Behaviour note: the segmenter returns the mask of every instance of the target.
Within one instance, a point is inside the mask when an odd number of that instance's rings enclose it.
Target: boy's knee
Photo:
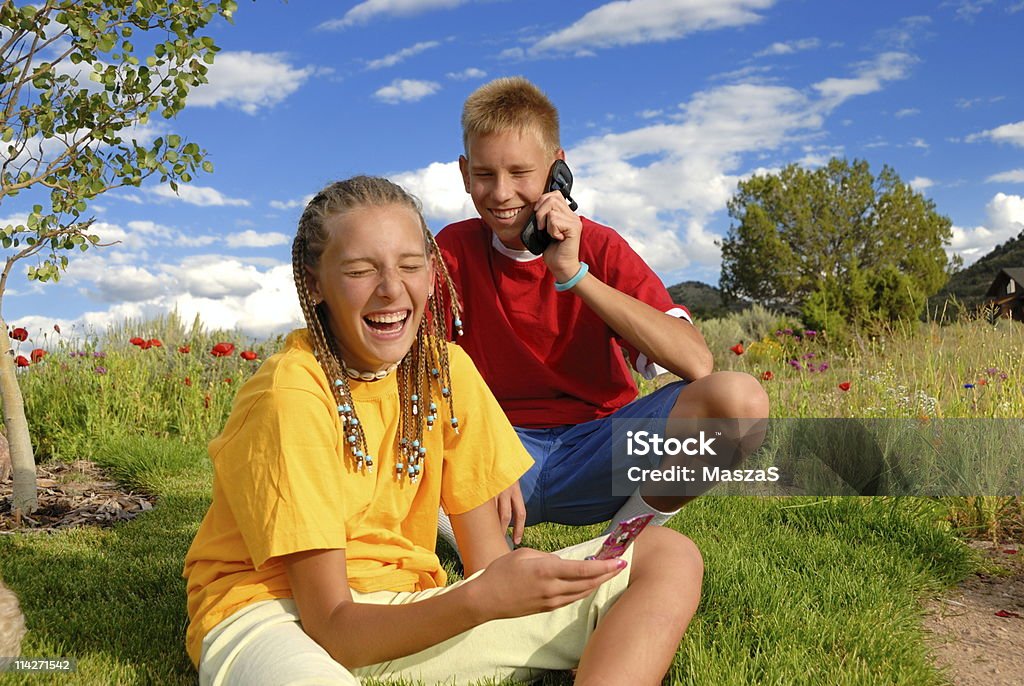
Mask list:
[[[747,373],[732,371],[719,371],[690,384],[690,393],[681,393],[676,406],[683,405],[678,416],[700,416],[725,419],[738,418],[763,419],[768,417],[769,409],[769,402],[767,394],[759,381]],[[695,401],[699,409],[694,413],[684,405]]]

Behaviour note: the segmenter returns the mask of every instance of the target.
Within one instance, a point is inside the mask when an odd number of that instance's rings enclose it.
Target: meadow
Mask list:
[[[972,490],[972,482],[943,497],[790,497],[706,496],[687,506],[670,524],[696,541],[707,562],[702,605],[678,652],[668,684],[943,684],[947,678],[932,666],[921,625],[922,603],[971,573],[981,564],[963,540],[974,537],[1021,541],[1024,512],[1017,472],[1000,468],[1023,462],[1024,444],[997,433],[998,452],[978,441],[1024,416],[1024,325],[1008,322],[906,323],[836,342],[757,308],[738,315],[699,323],[721,369],[744,370],[760,379],[772,402],[772,419],[858,418],[911,421],[933,453],[938,439],[954,447],[943,454],[969,454],[959,474],[983,466],[999,491]],[[30,352],[45,341],[14,342],[28,364],[19,371],[38,460],[93,459],[126,486],[157,495],[157,507],[142,516],[108,529],[77,529],[48,534],[17,533],[0,536],[0,576],[19,594],[30,630],[23,652],[27,657],[76,657],[79,667],[69,684],[184,684],[196,681],[182,645],[186,620],[182,560],[209,502],[211,470],[204,448],[224,423],[235,392],[281,341],[248,341],[233,332],[210,332],[172,316],[150,322],[127,322],[98,335],[78,331],[46,333],[47,354],[33,361]],[[527,531],[525,545],[552,550],[598,534],[599,529],[543,525]],[[3,683],[53,683],[60,677],[5,674]],[[457,575],[457,558],[442,549],[444,564]],[[932,469],[926,464],[913,474],[919,486]],[[568,675],[551,675],[544,683],[569,683]]]

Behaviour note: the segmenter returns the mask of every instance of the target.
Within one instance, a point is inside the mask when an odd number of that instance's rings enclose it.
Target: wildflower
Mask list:
[[[231,377],[227,377],[222,381],[226,384],[230,384],[232,383],[232,379]]]
[[[216,344],[215,344],[211,350],[211,354],[217,357],[222,357],[231,355],[234,351],[235,347],[233,344],[225,342],[221,342]]]
[[[188,386],[192,386],[192,381],[190,377],[186,376],[184,379],[184,385]]]
[[[258,356],[254,351],[247,350],[240,353],[240,356],[243,360],[250,361],[256,360]]]
[[[744,354],[745,350],[742,343],[739,343],[729,348],[731,351],[738,356]]]
[[[101,351],[97,351],[93,352],[93,357],[98,359],[102,359],[106,357],[106,353]],[[84,357],[87,355],[83,351],[82,356]]]
[[[54,330],[57,334],[61,334],[61,329],[59,325],[58,324],[54,324],[53,326]]]
[[[211,401],[211,398],[209,394],[204,395],[204,407],[209,409]]]
[[[46,354],[46,351],[40,348],[35,348],[37,349],[32,350],[30,354],[31,362],[34,363],[41,361]]]
[[[30,365],[30,363],[28,359],[22,355],[20,355],[15,358],[15,362],[18,367],[26,367]]]
[[[1005,372],[1003,372],[999,375],[1001,380],[1005,380],[1008,378],[1008,374]]]
[[[789,328],[783,330],[783,334],[789,336],[793,335],[793,330]]]
[[[813,338],[817,336],[818,332],[814,330],[805,330],[803,335],[809,338]]]
[[[976,386],[972,383],[966,383],[962,386],[966,389],[972,389]]]
[[[995,612],[995,616],[1003,618],[1021,618],[1021,615],[1015,612],[1008,611],[1004,610],[1000,610]]]
[[[189,345],[183,345],[178,348],[178,352],[182,354],[188,354],[192,351]]]
[[[1004,549],[1002,552],[1006,554],[1017,554],[1019,550],[1015,549],[1009,548],[1008,549]]]
[[[829,369],[829,364],[826,362],[822,362],[824,363],[821,363],[818,370],[819,372],[823,372]]]
[[[802,364],[796,359],[792,359],[787,362],[792,367],[797,371],[801,371],[803,368]]]
[[[1001,371],[997,368],[992,367],[988,368],[987,368],[986,372],[991,376],[995,375]]]
[[[851,382],[847,381],[845,381],[838,384],[839,389],[843,391],[848,391],[851,387]]]
[[[148,349],[152,346],[152,342],[149,340],[143,340],[137,345],[142,349]]]
[[[26,329],[22,327],[16,327],[9,334],[11,338],[20,341],[25,341],[28,337],[28,333]]]
[[[154,339],[149,339],[147,342],[150,346],[155,347],[162,347],[162,343],[159,339],[153,338]]]
[[[774,377],[774,373],[770,370],[766,370],[761,374],[761,379],[765,381],[771,381]]]
[[[100,366],[98,366],[94,368],[94,373],[98,375],[103,375],[107,374],[108,371],[106,367]]]
[[[978,380],[977,384],[980,386],[984,386],[988,384],[988,383],[987,379],[981,378],[983,379]]]
[[[145,340],[140,337],[134,337],[129,340],[129,342],[133,345],[138,346],[142,346],[145,342]]]

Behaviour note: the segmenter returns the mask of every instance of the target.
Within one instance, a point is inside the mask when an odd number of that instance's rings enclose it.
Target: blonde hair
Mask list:
[[[423,217],[419,201],[397,184],[381,177],[358,176],[326,186],[311,199],[301,215],[292,248],[293,277],[315,355],[329,382],[340,413],[354,465],[357,469],[373,468],[373,458],[368,451],[362,425],[357,419],[349,385],[347,369],[339,345],[330,328],[326,303],[316,303],[309,288],[309,272],[316,269],[331,235],[326,226],[327,218],[360,208],[393,206],[412,210],[418,217],[423,234],[425,255],[432,260],[435,272],[434,291],[428,298],[428,311],[423,314],[414,344],[399,364],[397,373],[402,414],[400,419],[399,450],[407,459],[402,465],[417,468],[407,473],[412,479],[421,474],[420,457],[412,455],[412,448],[422,446],[424,420],[430,429],[436,416],[435,403],[430,403],[431,412],[419,410],[432,398],[447,404],[452,428],[457,431],[458,426],[453,407],[447,347],[448,336],[447,321],[449,314],[457,326],[461,326],[459,300],[437,244]],[[449,313],[442,308],[445,300],[449,305]],[[437,388],[431,391],[431,380]]]
[[[18,657],[21,653],[21,644],[26,631],[25,620],[20,609],[17,596],[0,580],[0,668],[4,667],[6,658]]]
[[[532,132],[539,136],[541,142],[552,154],[560,150],[559,123],[558,111],[545,94],[536,86],[525,78],[517,76],[500,78],[483,85],[471,94],[465,101],[461,118],[464,147],[468,156],[470,137],[507,131]]]

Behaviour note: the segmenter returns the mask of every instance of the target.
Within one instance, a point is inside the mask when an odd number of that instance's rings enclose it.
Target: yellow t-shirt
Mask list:
[[[460,433],[452,432],[446,404],[435,397],[439,415],[433,431],[424,431],[425,461],[417,483],[395,479],[395,450],[400,410],[396,374],[375,382],[350,381],[356,412],[375,463],[373,473],[357,472],[343,443],[342,427],[327,378],[312,353],[305,329],[289,334],[283,351],[269,358],[239,392],[223,432],[208,447],[214,467],[213,500],[185,560],[190,623],[185,641],[193,663],[199,663],[202,639],[210,629],[237,610],[259,600],[292,597],[285,569],[278,556],[314,549],[345,549],[349,587],[362,592],[420,590],[444,585],[447,577],[434,552],[439,502],[449,514],[465,513],[494,497],[523,474],[533,462],[468,356],[457,346],[449,344],[452,391]]]

